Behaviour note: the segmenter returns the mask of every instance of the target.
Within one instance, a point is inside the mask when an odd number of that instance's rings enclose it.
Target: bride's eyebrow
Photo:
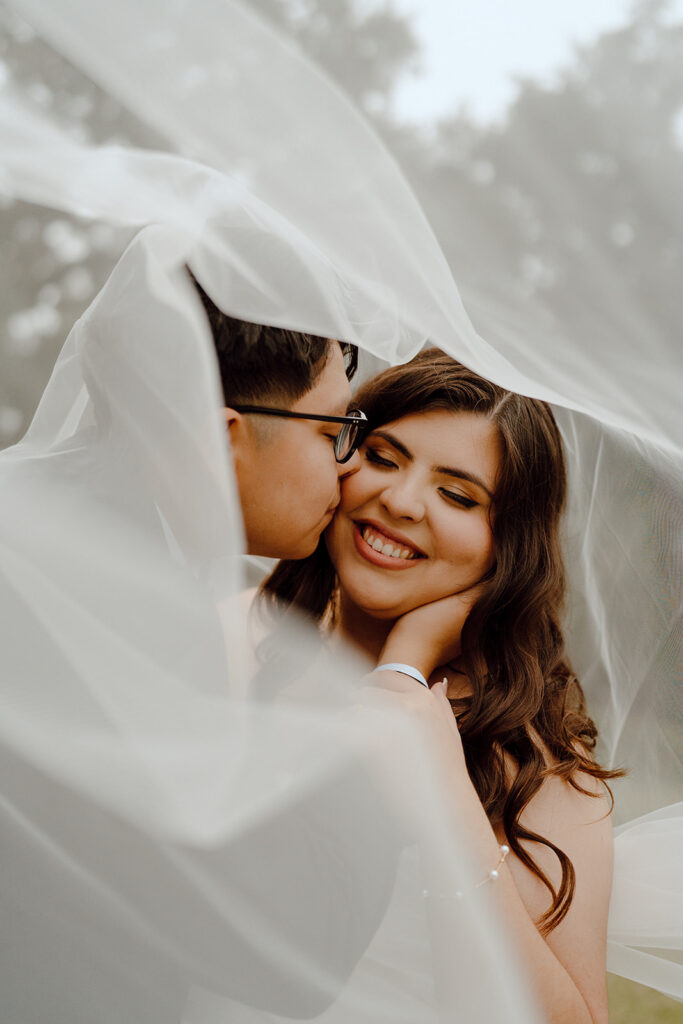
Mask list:
[[[492,493],[480,478],[473,474],[467,471],[459,469],[442,466],[431,467],[435,472],[450,476],[470,482],[481,488],[486,493],[489,498],[493,498]]]
[[[413,461],[414,457],[411,452],[407,449],[403,443],[399,441],[396,437],[387,431],[379,430],[372,430],[370,437],[380,437],[384,439],[405,457],[408,461]]]
[[[484,482],[476,475],[461,469],[443,466],[433,466],[432,470],[437,473],[443,474],[470,482],[479,487],[492,499],[493,495]],[[370,436],[373,437],[381,437],[401,453],[404,457],[410,461],[414,460],[413,454],[407,449],[405,445],[389,432],[381,430],[374,430]]]

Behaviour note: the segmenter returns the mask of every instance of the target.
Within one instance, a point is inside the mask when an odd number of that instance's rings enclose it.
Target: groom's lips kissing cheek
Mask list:
[[[427,557],[423,551],[412,543],[407,537],[387,527],[377,520],[353,520],[353,537],[356,549],[362,558],[373,565],[390,570],[397,571],[411,568]]]

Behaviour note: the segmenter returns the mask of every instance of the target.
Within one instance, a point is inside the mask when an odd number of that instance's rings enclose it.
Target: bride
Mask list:
[[[281,562],[262,587],[261,599],[284,601],[316,615],[327,631],[344,636],[377,665],[399,668],[413,712],[430,719],[434,748],[441,755],[441,775],[458,795],[458,826],[468,838],[475,863],[490,870],[497,909],[518,950],[547,1020],[555,1022],[607,1021],[605,973],[607,916],[612,876],[611,794],[606,781],[622,773],[600,767],[593,755],[597,734],[566,653],[560,617],[566,586],[559,538],[567,488],[562,442],[549,406],[492,384],[443,353],[432,349],[365,382],[354,399],[367,413],[371,431],[361,448],[362,468],[343,479],[341,504],[318,552],[305,562]],[[454,892],[430,896],[447,916],[453,909]],[[431,697],[419,684],[420,675],[429,681]]]

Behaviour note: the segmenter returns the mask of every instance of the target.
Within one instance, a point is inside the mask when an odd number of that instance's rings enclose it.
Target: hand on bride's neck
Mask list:
[[[419,606],[396,618],[380,619],[361,609],[342,591],[336,609],[336,621],[339,634],[362,650],[374,661],[407,663],[417,669],[428,679],[438,669],[455,663],[461,654],[461,633],[472,606],[483,592],[485,585],[478,583],[466,589]]]
[[[362,651],[373,665],[378,663],[402,661],[418,667],[433,682],[436,676],[440,681],[445,675],[448,680],[448,698],[460,698],[471,695],[471,688],[456,659],[451,658],[453,651],[442,650],[443,657],[432,660],[428,657],[423,661],[422,643],[415,648],[409,638],[399,637],[398,646],[389,638],[400,619],[377,619],[360,609],[345,594],[339,593],[336,599],[333,631],[335,636]]]

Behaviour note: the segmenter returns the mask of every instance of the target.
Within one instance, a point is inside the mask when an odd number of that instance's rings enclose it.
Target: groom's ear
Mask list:
[[[241,414],[232,408],[227,406],[223,408],[223,416],[228,430],[231,430],[235,424],[241,420]]]
[[[225,424],[228,431],[233,461],[237,469],[242,462],[251,464],[258,458],[262,450],[273,437],[273,426],[269,423],[258,422],[262,417],[248,417],[229,406],[225,406],[222,411]]]
[[[222,409],[224,419],[230,440],[230,444],[234,460],[239,462],[240,454],[244,448],[246,440],[246,422],[244,416],[232,408],[227,406]]]

